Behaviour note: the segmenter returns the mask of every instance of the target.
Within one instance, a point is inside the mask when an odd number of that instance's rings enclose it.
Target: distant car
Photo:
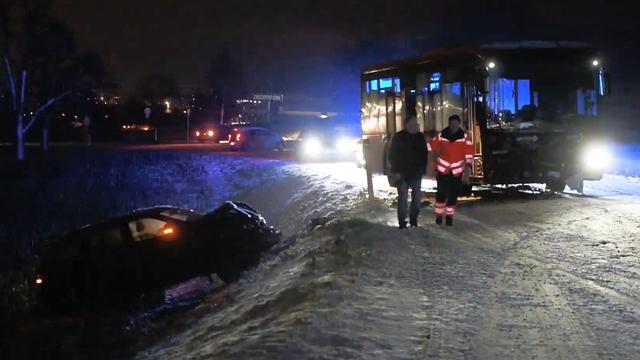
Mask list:
[[[86,226],[46,245],[37,270],[35,281],[39,302],[53,307],[76,304],[120,302],[154,290],[161,290],[169,286],[195,277],[215,273],[219,278],[228,283],[236,279],[241,272],[257,264],[263,252],[278,242],[280,235],[278,231],[269,226],[258,212],[246,204],[227,202],[213,212],[203,215],[190,210],[171,207],[157,207],[141,210],[97,224]]]
[[[358,156],[359,144],[359,137],[337,128],[318,128],[303,130],[298,138],[294,148],[295,152],[295,157],[300,160],[309,161],[326,161],[331,160],[356,161]]]
[[[248,151],[257,150],[283,150],[285,146],[285,141],[281,135],[267,129],[259,127],[243,127],[241,128],[234,128],[231,132],[229,138],[229,145],[231,149],[236,150]]]
[[[201,125],[197,126],[194,132],[195,138],[198,142],[224,143],[228,143],[229,139],[230,130],[228,127],[220,126],[213,126]]]
[[[121,126],[122,140],[129,142],[141,142],[139,141],[153,142],[157,141],[157,137],[156,128],[148,124],[127,123]]]

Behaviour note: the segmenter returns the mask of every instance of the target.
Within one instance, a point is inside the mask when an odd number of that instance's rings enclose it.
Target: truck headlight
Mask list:
[[[590,143],[585,146],[582,152],[582,159],[581,159],[584,170],[589,171],[598,171],[600,172],[610,168],[613,158],[611,151],[607,145],[602,143]]]
[[[322,152],[323,148],[322,144],[320,140],[316,138],[311,138],[303,140],[303,150],[306,156],[317,156]]]

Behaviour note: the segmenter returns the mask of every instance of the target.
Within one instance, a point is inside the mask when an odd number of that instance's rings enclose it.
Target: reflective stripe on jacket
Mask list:
[[[451,133],[448,127],[428,142],[427,146],[429,151],[438,151],[438,156],[436,163],[436,168],[439,173],[446,174],[451,173],[456,176],[462,174],[466,163],[473,164],[473,143],[466,133],[460,129],[463,135]]]

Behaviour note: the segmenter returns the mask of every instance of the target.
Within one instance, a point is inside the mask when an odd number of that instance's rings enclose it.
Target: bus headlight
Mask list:
[[[317,156],[322,152],[323,148],[322,144],[320,140],[316,138],[311,138],[303,140],[303,150],[305,155],[310,156]]]
[[[613,158],[611,151],[607,145],[602,143],[590,143],[585,146],[582,152],[582,157],[581,161],[585,171],[596,171],[601,172],[605,170],[610,168]]]

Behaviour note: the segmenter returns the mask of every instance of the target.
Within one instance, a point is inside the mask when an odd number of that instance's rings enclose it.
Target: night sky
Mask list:
[[[56,0],[55,13],[66,21],[75,32],[81,47],[99,51],[125,92],[133,90],[142,77],[151,73],[164,73],[175,78],[184,89],[200,87],[208,63],[217,51],[228,49],[241,66],[248,87],[257,91],[302,92],[311,93],[331,91],[338,97],[345,95],[351,101],[357,98],[359,68],[372,63],[420,53],[433,47],[466,43],[516,39],[590,40],[600,46],[608,55],[605,60],[614,73],[623,74],[625,88],[638,88],[638,73],[635,69],[640,41],[639,21],[631,1],[431,1],[330,0],[326,1],[286,0],[259,1],[163,0],[119,0],[99,1]]]

